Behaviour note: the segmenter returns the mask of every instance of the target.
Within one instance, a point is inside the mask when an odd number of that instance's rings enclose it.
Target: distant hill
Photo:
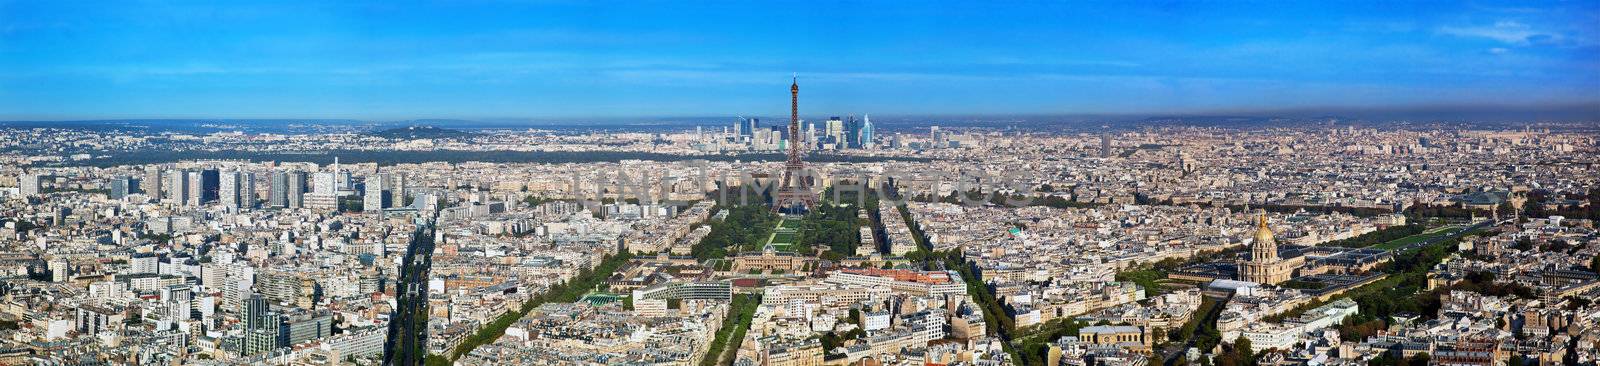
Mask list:
[[[472,134],[462,131],[431,126],[409,126],[376,131],[368,134],[370,135],[380,137],[395,139],[440,139],[459,138],[469,136]]]

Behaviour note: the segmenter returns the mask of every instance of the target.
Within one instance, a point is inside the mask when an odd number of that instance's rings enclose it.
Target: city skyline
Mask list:
[[[940,126],[917,133],[876,134],[844,118],[798,133],[798,85],[790,85],[790,120],[701,130],[648,132],[504,129],[465,133],[412,127],[357,134],[345,129],[280,132],[0,126],[0,255],[10,306],[0,313],[6,345],[52,345],[0,356],[4,363],[368,364],[485,365],[515,364],[888,365],[1395,365],[1408,364],[1533,365],[1523,357],[1586,365],[1600,358],[1600,305],[1588,300],[1600,293],[1600,198],[1596,134],[1583,122],[1491,127],[1433,124],[1380,128],[1314,123],[1297,126],[1166,126],[1099,132],[1033,132]]]
[[[1600,120],[1600,0],[1535,4],[1481,2],[1139,1],[1132,2],[578,1],[314,2],[58,2],[0,0],[0,351],[0,365],[143,365],[446,366],[553,365],[790,366],[1531,366],[1600,364]]]
[[[1600,5],[1579,2],[1532,6],[1479,3],[1321,4],[1304,3],[1126,4],[925,4],[800,3],[582,4],[555,2],[471,4],[163,4],[159,6],[0,2],[0,68],[0,120],[47,120],[143,118],[338,118],[386,120],[432,118],[628,118],[782,113],[780,80],[797,72],[812,96],[807,108],[819,114],[936,115],[1108,115],[1329,113],[1387,111],[1428,116],[1435,110],[1537,111],[1575,118],[1600,116],[1600,35],[1589,25],[1600,19]]]

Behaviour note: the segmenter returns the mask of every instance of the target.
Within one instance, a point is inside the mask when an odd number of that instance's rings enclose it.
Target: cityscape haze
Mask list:
[[[0,0],[0,268],[0,365],[695,365],[706,366],[1595,365],[1600,354],[1600,57],[1600,2],[966,2],[643,2],[495,1],[453,2],[61,2]]]

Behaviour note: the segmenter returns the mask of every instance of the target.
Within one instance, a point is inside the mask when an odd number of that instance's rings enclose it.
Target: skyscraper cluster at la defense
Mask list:
[[[858,119],[853,115],[845,117],[833,116],[820,123],[799,120],[798,111],[794,109],[788,124],[763,126],[759,117],[738,117],[736,122],[719,133],[708,133],[704,127],[696,127],[696,139],[702,149],[709,151],[788,151],[791,146],[797,146],[803,151],[832,151],[852,149],[870,149],[879,147],[876,128],[868,115]],[[793,102],[797,104],[798,82],[792,83]]]

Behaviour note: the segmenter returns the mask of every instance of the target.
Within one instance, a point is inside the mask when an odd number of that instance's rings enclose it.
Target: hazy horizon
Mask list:
[[[235,4],[178,3],[146,4],[0,1],[0,120],[62,120],[149,118],[350,118],[363,120],[541,118],[614,118],[786,114],[790,75],[799,74],[803,115],[1205,115],[1284,111],[1420,116],[1443,105],[1500,114],[1496,109],[1592,119],[1600,102],[1600,29],[1600,3],[1255,3],[941,3],[937,4],[814,2],[599,3],[515,2],[396,4],[390,2]]]
[[[1600,102],[1535,105],[1440,105],[1300,108],[1280,109],[1182,111],[1161,113],[990,113],[968,114],[955,113],[937,114],[863,113],[859,111],[802,113],[802,118],[814,120],[820,116],[873,115],[880,119],[981,119],[986,118],[1045,119],[1079,119],[1109,121],[1127,121],[1154,118],[1242,117],[1257,118],[1285,118],[1306,119],[1327,117],[1385,122],[1392,121],[1460,121],[1507,122],[1548,120],[1573,122],[1600,121]],[[744,117],[767,118],[788,118],[773,111],[764,114],[720,115],[637,115],[627,116],[605,115],[531,116],[430,116],[377,118],[366,116],[310,116],[291,114],[264,116],[202,116],[190,115],[102,116],[60,117],[48,116],[0,116],[0,122],[72,122],[148,120],[348,120],[368,122],[459,121],[490,123],[531,123],[572,121],[639,122],[659,120],[711,119]]]

